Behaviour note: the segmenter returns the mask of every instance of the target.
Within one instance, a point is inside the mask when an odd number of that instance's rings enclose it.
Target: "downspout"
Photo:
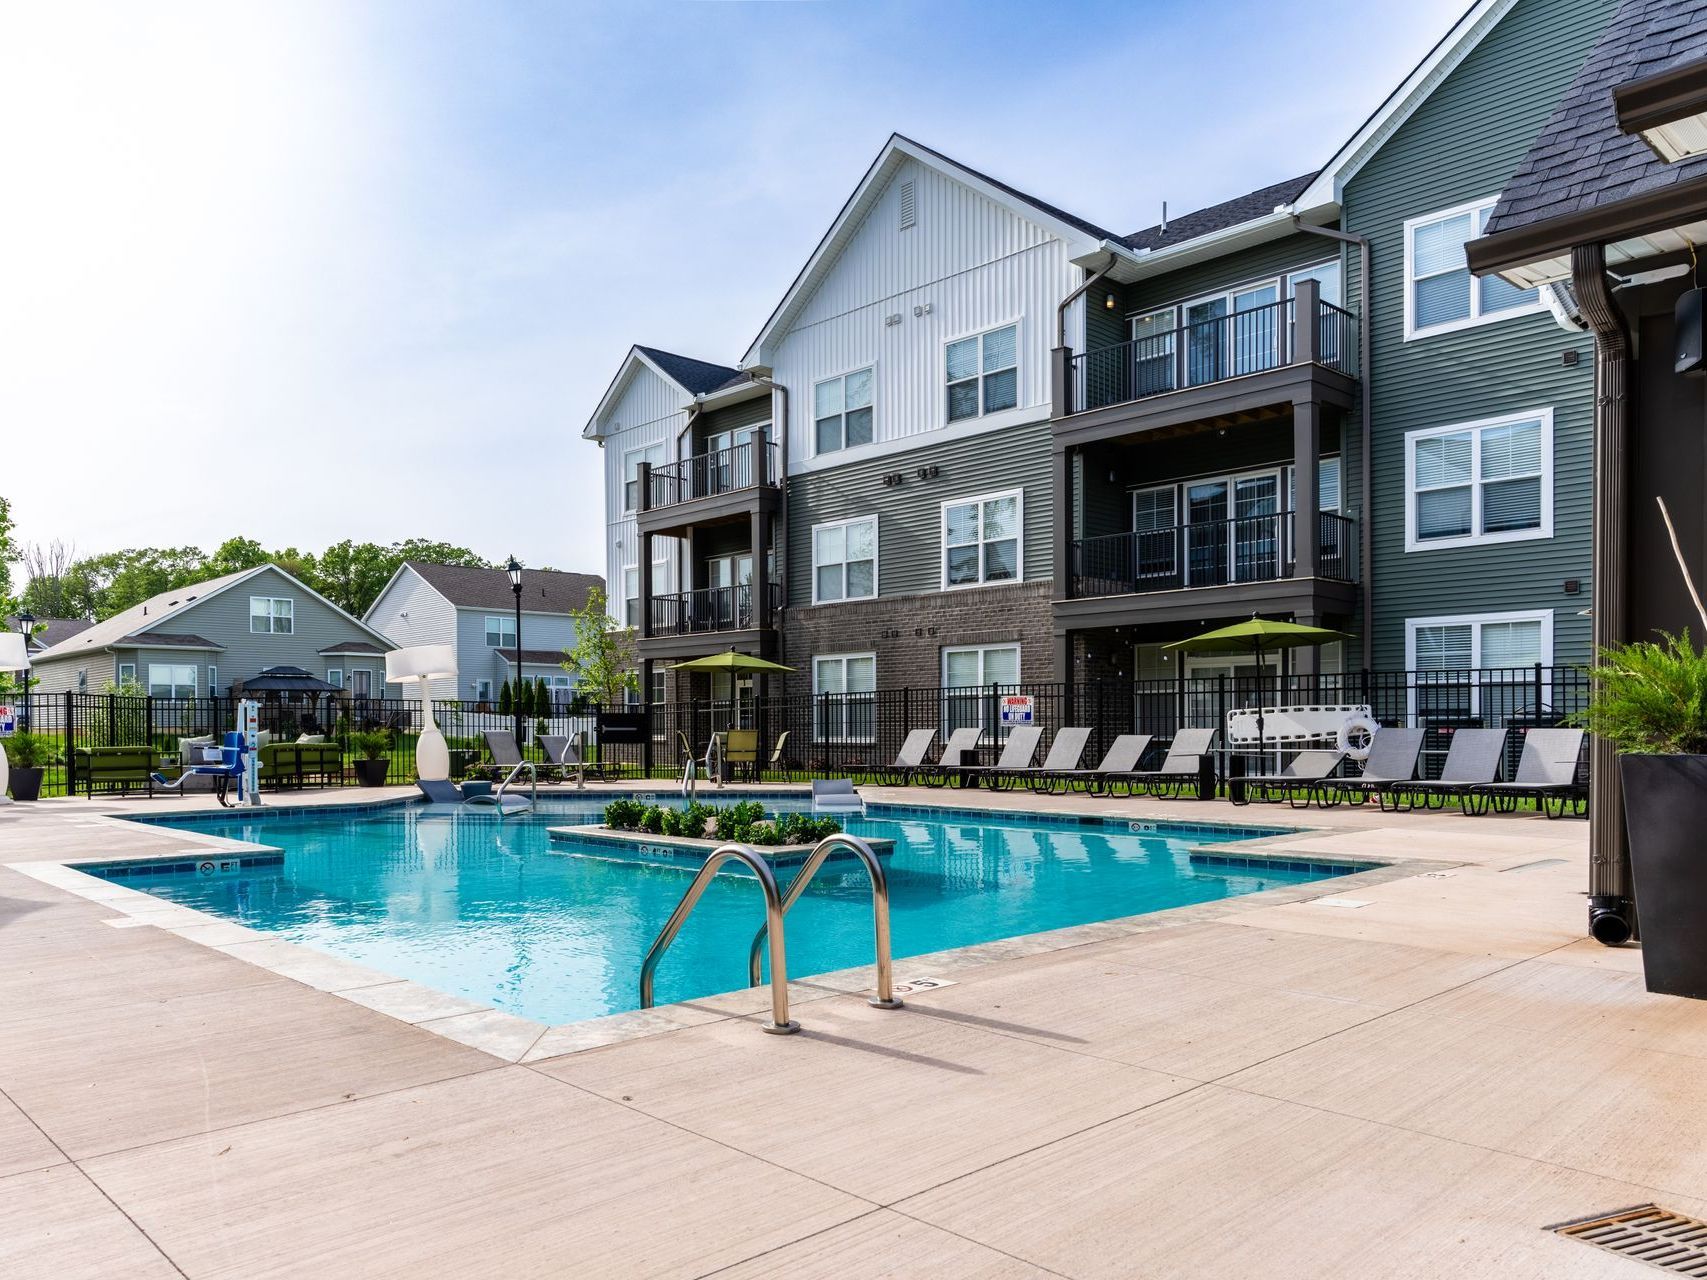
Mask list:
[[[1305,223],[1295,214],[1292,220],[1297,230],[1357,246],[1359,251],[1359,356],[1361,437],[1360,460],[1360,485],[1363,511],[1359,531],[1359,556],[1361,584],[1362,632],[1362,667],[1366,671],[1373,667],[1373,553],[1371,330],[1371,245],[1367,237],[1339,230]]]
[[[1109,274],[1118,259],[1116,253],[1110,252],[1107,263],[1064,298],[1057,308],[1056,348],[1066,347],[1066,311],[1073,303],[1086,294],[1090,288]]]
[[[1629,370],[1631,347],[1629,329],[1608,282],[1603,244],[1577,245],[1572,252],[1572,281],[1580,310],[1596,340],[1591,645],[1596,654],[1626,640],[1627,461],[1630,427]],[[1608,946],[1625,942],[1635,935],[1636,920],[1623,819],[1622,792],[1615,744],[1598,734],[1591,739],[1589,921],[1590,935]]]

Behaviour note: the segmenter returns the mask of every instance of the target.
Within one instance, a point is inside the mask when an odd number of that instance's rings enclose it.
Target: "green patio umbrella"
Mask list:
[[[724,652],[671,665],[669,669],[679,671],[716,672],[720,671],[741,672],[792,672],[794,668],[780,664],[752,655],[742,654],[731,649]]]
[[[1257,717],[1259,758],[1264,750],[1264,722],[1261,684],[1262,655],[1269,651],[1316,646],[1352,637],[1342,631],[1282,621],[1264,619],[1254,615],[1248,620],[1164,645],[1164,649],[1209,653],[1249,653],[1254,655],[1258,677],[1258,696]]]

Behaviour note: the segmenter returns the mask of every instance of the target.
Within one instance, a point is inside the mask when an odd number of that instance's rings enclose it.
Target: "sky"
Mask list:
[[[1303,8],[1237,0],[868,3],[766,0],[570,3],[379,0],[114,4],[61,0],[0,10],[0,484],[25,542],[65,541],[84,554],[142,545],[214,545],[234,534],[311,551],[341,540],[437,539],[536,565],[603,572],[602,454],[580,432],[632,342],[730,364],[739,358],[890,133],[901,132],[1097,223],[1127,232],[1216,201],[1319,167],[1452,23],[1468,0],[1322,0]]]

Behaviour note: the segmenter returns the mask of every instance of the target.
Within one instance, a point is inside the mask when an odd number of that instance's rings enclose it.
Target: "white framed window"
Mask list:
[[[639,482],[638,477],[640,463],[644,462],[653,467],[663,466],[665,459],[665,449],[662,442],[628,451],[623,454],[623,511],[630,512],[637,510],[640,504]]]
[[[196,694],[196,669],[193,664],[151,663],[148,667],[148,692],[150,697],[165,698],[194,698]]]
[[[999,716],[989,695],[992,684],[999,692],[1017,687],[1020,670],[1020,647],[1016,642],[994,645],[944,647],[941,652],[942,715],[945,735],[955,729],[976,726],[988,733],[1000,734]]]
[[[1519,289],[1495,275],[1477,279],[1470,274],[1465,249],[1467,242],[1481,236],[1498,195],[1405,221],[1404,228],[1405,290],[1405,337],[1407,341],[1545,309],[1537,289]]]
[[[489,702],[492,698],[492,681],[488,678],[476,680],[475,689],[475,697],[478,702]]]
[[[120,663],[117,667],[117,681],[120,686],[128,686],[136,683],[137,677],[137,667],[135,663]]]
[[[874,653],[817,655],[813,659],[813,731],[815,740],[822,741],[867,743],[875,741],[876,657]]]
[[[941,529],[943,550],[942,585],[945,589],[1023,580],[1023,490],[1016,490],[942,503]]]
[[[663,705],[665,701],[666,686],[665,681],[665,671],[661,668],[654,668],[650,674],[650,688],[649,699],[651,704],[655,706]]]
[[[813,405],[814,419],[814,454],[822,454],[872,443],[874,436],[874,367],[865,367],[815,384]]]
[[[289,598],[263,597],[250,597],[250,633],[292,634],[294,630],[294,601]]]
[[[1178,572],[1179,537],[1177,508],[1178,488],[1173,485],[1134,490],[1132,496],[1133,560],[1137,581],[1171,577]]]
[[[1432,718],[1475,716],[1495,721],[1525,710],[1534,710],[1536,691],[1533,675],[1535,663],[1549,669],[1552,665],[1554,616],[1551,610],[1543,610],[1406,618],[1406,660],[1413,674],[1410,696],[1412,714]],[[1539,690],[1543,703],[1550,695],[1550,680]]]
[[[345,687],[343,669],[339,668],[328,668],[326,674],[326,679],[328,683],[341,690]]]
[[[623,622],[626,627],[633,628],[639,626],[640,616],[639,582],[640,574],[639,565],[624,566],[623,573],[624,591]]]
[[[485,643],[489,648],[514,648],[517,644],[515,619],[511,616],[487,615],[484,619]]]
[[[1286,278],[1285,296],[1290,298],[1295,296],[1297,285],[1301,280],[1312,279],[1318,282],[1320,300],[1335,306],[1343,306],[1343,274],[1340,258],[1334,258],[1317,264],[1290,272]]]
[[[87,668],[79,668],[76,673],[77,692],[81,693],[86,693],[88,688],[88,672]]]
[[[211,697],[218,693],[219,686],[218,679],[219,673],[217,665],[210,664],[207,668],[207,694]]]
[[[878,587],[878,520],[876,515],[814,526],[812,530],[813,567],[813,604],[875,598]]]
[[[1553,517],[1553,416],[1551,408],[1406,433],[1406,548],[1407,552],[1552,537]]]
[[[1018,403],[1017,324],[1012,324],[950,342],[946,345],[947,419],[951,423],[1015,407]]]

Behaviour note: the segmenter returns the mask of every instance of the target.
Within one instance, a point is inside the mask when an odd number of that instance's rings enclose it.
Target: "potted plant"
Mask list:
[[[7,754],[10,774],[9,790],[14,800],[22,802],[38,800],[46,767],[57,762],[56,741],[49,736],[30,732],[18,732],[0,744]]]
[[[369,787],[385,786],[390,763],[391,734],[383,728],[358,732],[352,735],[351,744],[360,756],[353,764],[361,785]]]
[[[1580,722],[1617,747],[1646,982],[1649,991],[1707,999],[1707,857],[1701,849],[1701,833],[1707,830],[1707,658],[1686,633],[1656,642],[1637,642],[1605,650],[1593,671],[1594,693]]]

